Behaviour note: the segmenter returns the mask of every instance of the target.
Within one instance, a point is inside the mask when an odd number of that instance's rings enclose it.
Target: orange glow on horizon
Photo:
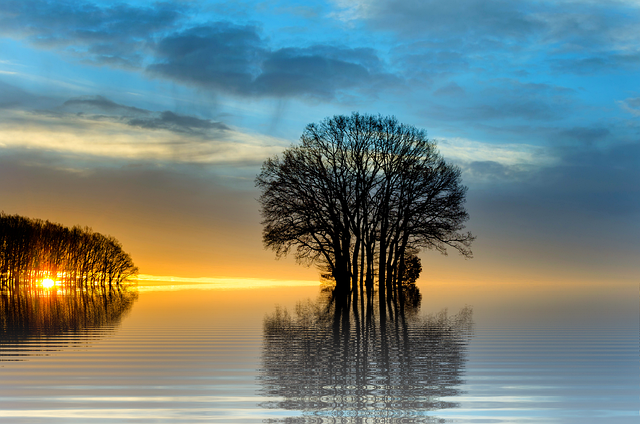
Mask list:
[[[42,280],[41,285],[45,288],[53,288],[56,284],[54,280],[49,278],[46,278]]]

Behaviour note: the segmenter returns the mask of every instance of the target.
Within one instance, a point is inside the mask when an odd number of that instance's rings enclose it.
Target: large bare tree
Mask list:
[[[263,219],[263,240],[266,247],[274,250],[279,257],[293,251],[300,262],[321,264],[322,269],[327,268],[336,280],[336,292],[347,293],[365,285],[371,289],[375,280],[388,292],[402,284],[406,256],[420,248],[435,249],[445,254],[450,246],[466,257],[471,257],[470,245],[474,238],[469,232],[462,232],[468,215],[464,208],[466,189],[462,184],[460,169],[448,163],[441,157],[434,142],[428,139],[425,132],[413,126],[401,124],[394,117],[353,114],[349,116],[335,116],[307,126],[302,135],[300,144],[286,149],[281,156],[266,160],[255,182],[261,193],[259,200]]]

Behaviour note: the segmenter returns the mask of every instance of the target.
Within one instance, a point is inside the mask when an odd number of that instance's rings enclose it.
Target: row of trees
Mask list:
[[[46,279],[52,279],[59,286],[72,290],[111,291],[120,289],[121,284],[137,274],[137,270],[129,254],[123,251],[121,244],[115,238],[94,232],[88,227],[82,228],[77,226],[70,228],[47,221],[0,213],[0,288],[7,290],[17,290],[22,286],[32,286]]]
[[[470,244],[475,237],[462,231],[468,215],[464,208],[466,188],[461,183],[460,168],[447,163],[440,155],[434,142],[430,141],[423,130],[400,123],[393,117],[354,114],[350,116],[335,116],[319,123],[308,125],[302,135],[300,144],[286,149],[280,157],[267,159],[256,179],[256,185],[261,191],[260,201],[263,220],[263,242],[280,257],[294,251],[298,261],[318,264],[323,269],[328,269],[335,282],[337,293],[363,293],[364,285],[371,292],[375,280],[388,293],[397,293],[406,277],[408,259],[414,257],[422,248],[433,249],[445,253],[450,246],[466,257],[471,257]]]

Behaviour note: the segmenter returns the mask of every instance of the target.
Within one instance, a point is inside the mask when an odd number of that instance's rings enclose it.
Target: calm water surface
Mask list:
[[[502,289],[502,298],[481,288],[465,287],[462,295],[451,288],[448,293],[423,284],[421,306],[406,309],[404,316],[390,314],[381,323],[379,310],[360,304],[345,311],[330,303],[317,287],[276,287],[248,290],[216,289],[214,284],[178,287],[167,285],[142,286],[137,298],[99,302],[52,299],[21,305],[3,302],[0,350],[0,423],[215,423],[289,422],[294,423],[541,423],[638,423],[640,414],[639,325],[637,288],[600,291],[574,296],[547,287],[547,297]]]

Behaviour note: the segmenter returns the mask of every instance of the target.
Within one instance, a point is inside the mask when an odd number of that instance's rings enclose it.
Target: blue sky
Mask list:
[[[73,225],[87,225],[121,239],[145,273],[214,276],[222,274],[313,276],[316,270],[297,271],[295,263],[272,261],[272,255],[261,250],[259,217],[253,180],[263,160],[296,142],[305,125],[333,115],[355,112],[394,115],[402,122],[426,129],[447,159],[461,166],[468,193],[469,228],[477,237],[473,266],[455,258],[446,263],[431,252],[422,256],[440,266],[466,270],[467,274],[499,276],[497,268],[512,269],[504,278],[513,278],[520,273],[568,278],[628,278],[637,274],[640,230],[640,86],[640,1],[544,1],[406,0],[302,2],[280,1],[170,1],[166,2],[4,1],[0,5],[0,206],[6,213],[18,213]]]

